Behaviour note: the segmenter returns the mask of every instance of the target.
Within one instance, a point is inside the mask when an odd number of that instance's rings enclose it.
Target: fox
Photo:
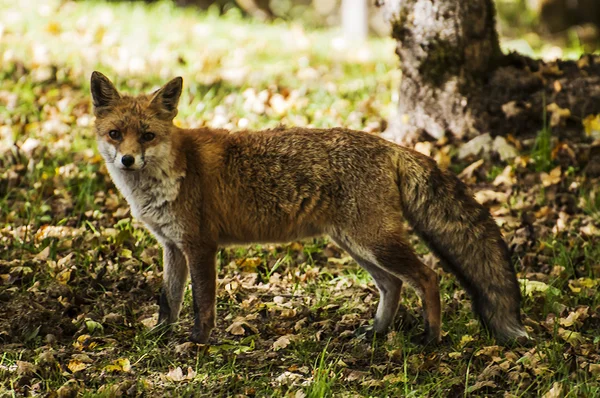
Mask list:
[[[191,280],[194,321],[189,340],[205,345],[216,325],[217,251],[224,246],[258,243],[282,243],[326,235],[370,274],[379,292],[379,300],[371,329],[371,333],[384,334],[393,322],[399,306],[402,284],[406,283],[415,290],[422,304],[425,343],[439,343],[441,339],[441,305],[437,273],[420,260],[408,240],[405,220],[471,296],[473,309],[486,329],[500,342],[507,343],[529,338],[521,320],[521,293],[508,248],[496,223],[487,209],[476,201],[466,185],[452,172],[439,168],[433,159],[414,150],[388,141],[378,135],[341,128],[322,129],[298,127],[283,127],[258,131],[236,131],[204,127],[193,129],[179,128],[175,123],[184,79],[176,77],[154,92],[133,96],[119,93],[112,82],[99,71],[91,74],[91,92],[98,150],[115,185],[129,204],[131,212],[156,238],[163,250],[163,282],[159,298],[158,326],[168,327],[178,320],[189,275]]]

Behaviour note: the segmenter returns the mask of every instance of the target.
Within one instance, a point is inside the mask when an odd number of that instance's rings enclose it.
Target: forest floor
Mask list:
[[[184,90],[177,123],[188,127],[265,128],[279,125],[327,127],[341,126],[378,133],[394,111],[400,77],[392,40],[372,39],[362,46],[346,46],[334,30],[307,31],[293,23],[260,24],[231,13],[225,16],[175,8],[166,4],[74,2],[1,2],[0,19],[0,336],[0,396],[276,396],[297,397],[350,396],[504,396],[600,396],[600,196],[598,180],[586,175],[583,160],[574,154],[583,153],[599,129],[600,117],[582,120],[581,140],[558,142],[551,132],[552,121],[534,138],[523,140],[509,135],[506,142],[482,139],[474,142],[422,141],[415,146],[459,174],[494,215],[510,247],[523,291],[525,324],[536,343],[531,346],[501,347],[478,325],[465,292],[418,240],[413,238],[418,254],[440,274],[443,309],[443,343],[436,348],[413,344],[410,338],[422,331],[419,301],[410,287],[405,290],[397,323],[388,335],[370,340],[354,332],[372,321],[379,295],[369,276],[343,252],[325,239],[224,249],[219,254],[218,321],[208,346],[186,342],[192,321],[188,288],[180,324],[167,336],[149,332],[155,321],[162,271],[160,249],[153,237],[130,215],[127,204],[114,187],[95,148],[88,82],[92,70],[101,70],[123,90],[135,93],[152,90],[176,75],[184,76]]]

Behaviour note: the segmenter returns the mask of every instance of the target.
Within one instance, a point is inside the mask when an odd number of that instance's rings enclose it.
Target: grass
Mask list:
[[[132,93],[155,88],[171,76],[182,75],[186,85],[177,122],[185,126],[209,125],[235,129],[272,127],[278,124],[379,129],[397,105],[392,100],[400,79],[393,41],[378,38],[355,48],[341,45],[336,30],[305,30],[297,24],[278,22],[266,25],[246,20],[234,11],[224,16],[176,8],[167,3],[11,2],[1,0],[0,79],[0,244],[0,396],[77,393],[82,396],[148,395],[207,396],[497,396],[507,392],[516,396],[544,395],[557,383],[572,394],[592,396],[598,393],[598,338],[598,238],[579,233],[579,227],[598,219],[598,188],[583,184],[577,171],[564,176],[566,182],[546,188],[541,193],[519,180],[510,198],[509,214],[515,217],[538,209],[523,207],[539,198],[539,207],[550,206],[554,212],[539,219],[524,249],[514,249],[523,262],[518,268],[521,278],[545,283],[546,289],[525,294],[523,308],[530,320],[528,327],[537,340],[535,347],[498,347],[473,317],[468,299],[453,277],[440,270],[444,339],[441,347],[423,347],[410,340],[422,331],[419,299],[406,288],[397,322],[390,334],[372,339],[354,332],[372,321],[379,295],[368,274],[325,239],[224,249],[219,252],[218,324],[209,347],[186,343],[191,324],[191,294],[187,289],[181,321],[168,335],[149,331],[157,313],[156,299],[161,283],[161,253],[154,238],[128,213],[128,207],[112,184],[95,149],[88,90],[91,70],[100,70],[115,81],[121,89]],[[572,222],[564,232],[552,232],[560,205],[553,202],[557,193],[564,196],[572,182],[579,183],[583,203],[567,222]],[[543,136],[536,145],[536,167],[550,157]],[[522,225],[502,229],[512,246],[518,246]],[[487,164],[483,184],[489,184],[506,166]],[[431,263],[427,249],[417,242],[417,253]],[[116,361],[127,359],[131,367],[111,368]],[[535,173],[515,165],[517,173]]]

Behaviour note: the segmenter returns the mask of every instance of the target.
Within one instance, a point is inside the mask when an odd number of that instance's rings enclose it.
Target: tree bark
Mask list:
[[[581,119],[591,113],[600,113],[600,58],[591,56],[579,62],[560,62],[548,64],[515,54],[502,55],[495,25],[495,10],[492,0],[378,0],[387,21],[392,23],[392,37],[397,40],[397,48],[402,76],[397,117],[389,122],[384,137],[400,143],[412,142],[426,134],[436,139],[448,135],[460,138],[471,138],[482,133],[496,135],[510,133],[520,135],[534,134],[545,125],[545,106],[555,102],[559,108],[569,109],[573,117],[563,115],[555,127],[558,132],[582,132]]]

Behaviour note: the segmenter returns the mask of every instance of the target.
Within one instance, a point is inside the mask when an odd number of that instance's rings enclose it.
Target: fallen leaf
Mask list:
[[[73,373],[86,369],[89,365],[82,362],[83,361],[75,360],[70,360],[67,366],[69,370]]]
[[[427,141],[423,142],[417,142],[414,147],[414,150],[423,154],[427,156],[431,156],[433,145],[431,142]]]
[[[568,317],[560,318],[559,322],[561,326],[569,327],[586,319],[588,316],[589,307],[583,306],[576,310],[569,313]]]
[[[245,322],[239,321],[235,322],[234,322],[225,330],[233,335],[242,336],[245,334],[245,330],[243,326]]]
[[[501,108],[507,119],[509,119],[515,116],[516,116],[522,112],[522,110],[516,101],[511,101],[504,104],[503,104]]]
[[[561,383],[557,382],[554,382],[553,385],[550,390],[543,395],[542,398],[559,398],[563,396],[562,393],[563,388]]]
[[[104,329],[102,324],[91,319],[88,318],[85,320],[85,324],[88,332],[93,334],[94,332],[98,332],[102,333]]]
[[[112,364],[108,365],[103,368],[106,372],[129,372],[131,369],[131,365],[129,359],[125,358],[120,358],[113,361]]]
[[[581,333],[569,330],[562,328],[558,328],[558,334],[563,340],[567,342],[573,346],[577,346],[582,343],[585,342],[585,338],[583,337]]]
[[[466,143],[461,146],[458,153],[458,158],[463,159],[469,156],[476,156],[482,152],[487,153],[491,150],[492,146],[492,139],[489,133],[484,133],[472,139]]]
[[[591,136],[595,139],[600,139],[600,114],[595,115],[589,115],[583,119],[582,123],[585,131],[586,135]]]
[[[561,108],[555,103],[547,105],[546,110],[551,113],[550,124],[551,127],[555,127],[561,125],[563,125],[565,120],[571,116],[571,111],[566,108]]]
[[[549,291],[556,295],[560,295],[560,291],[557,288],[550,286],[544,282],[525,279],[519,279],[522,288],[526,296],[532,296],[536,292],[545,292]]]
[[[17,360],[16,362],[17,366],[17,374],[21,376],[26,375],[33,375],[38,370],[36,366],[30,362]]]
[[[480,190],[475,193],[474,196],[477,201],[482,204],[486,204],[492,202],[505,203],[508,199],[508,193],[504,192],[499,192],[491,190]]]
[[[486,380],[484,381],[478,381],[473,385],[469,387],[468,386],[467,392],[471,393],[478,390],[486,387],[490,387],[493,388],[498,386],[492,381],[490,380]]]
[[[59,284],[66,285],[68,284],[71,278],[71,270],[64,270],[57,274],[56,279]]]
[[[501,136],[496,136],[492,144],[492,150],[497,153],[502,161],[508,161],[517,157],[519,153],[516,147],[509,143],[505,138]]]
[[[500,174],[494,179],[493,184],[495,186],[499,186],[503,185],[507,187],[509,187],[516,183],[516,179],[514,176],[513,167],[509,165],[504,168],[504,169],[501,174]]]
[[[484,161],[483,159],[479,159],[479,160],[474,162],[465,168],[458,176],[462,179],[467,179],[471,178],[475,170],[479,168],[479,167],[483,165]]]
[[[546,173],[544,172],[540,173],[540,178],[544,187],[548,187],[557,184],[561,181],[561,167],[559,166],[550,171],[550,173]]]
[[[192,350],[196,347],[196,344],[192,342],[185,342],[183,343],[175,346],[175,353],[179,355],[181,355],[188,352]]]
[[[259,257],[246,257],[248,258],[243,258],[240,264],[239,265],[240,269],[244,272],[256,272],[258,266],[262,263],[262,259]]]
[[[187,370],[187,374],[184,375],[181,367],[177,367],[169,370],[170,371],[166,373],[165,378],[170,381],[179,382],[186,382],[194,379],[196,372],[189,366]]]
[[[40,252],[34,257],[36,260],[40,260],[43,261],[48,259],[50,254],[50,245],[48,246],[46,246],[46,248]]]
[[[463,335],[461,338],[459,345],[462,347],[463,347],[469,343],[473,341],[474,341],[474,337],[470,335]]]
[[[290,337],[293,335],[285,335],[280,337],[273,343],[272,347],[274,351],[278,351],[280,349],[286,348],[291,342],[291,341]]]

